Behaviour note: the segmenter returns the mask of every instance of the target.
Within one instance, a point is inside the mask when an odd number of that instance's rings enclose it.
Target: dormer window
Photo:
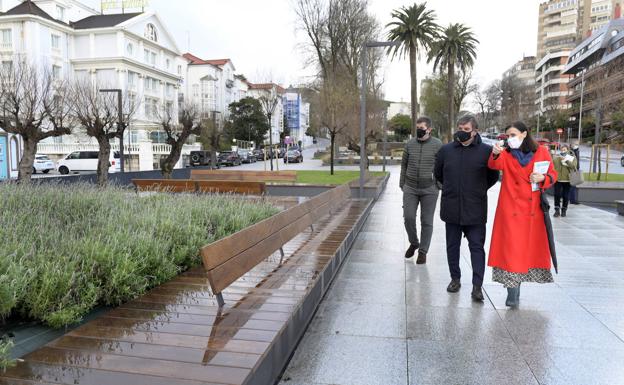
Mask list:
[[[57,5],[56,8],[57,15],[57,19],[63,21],[65,20],[65,8],[61,6]]]
[[[156,27],[152,24],[150,23],[146,25],[145,32],[145,37],[148,39],[156,42],[157,40],[157,34]]]

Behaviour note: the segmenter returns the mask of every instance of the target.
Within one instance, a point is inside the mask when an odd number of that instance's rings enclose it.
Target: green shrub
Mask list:
[[[278,211],[268,203],[229,195],[160,194],[139,196],[129,190],[117,187],[102,189],[86,185],[31,185],[1,184],[0,189],[0,296],[0,319],[15,314],[43,321],[56,328],[78,321],[97,304],[116,305],[135,298],[150,288],[171,279],[185,269],[200,262],[199,248],[274,214]]]

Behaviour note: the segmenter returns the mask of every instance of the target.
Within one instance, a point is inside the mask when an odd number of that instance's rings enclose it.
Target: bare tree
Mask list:
[[[70,134],[72,125],[71,116],[68,101],[71,97],[69,88],[66,81],[54,78],[52,73],[28,62],[23,58],[17,57],[10,66],[4,67],[0,74],[0,101],[2,105],[2,113],[0,124],[5,131],[22,136],[24,145],[22,157],[19,163],[18,181],[29,182],[32,176],[35,157],[38,143],[47,138]]]
[[[163,105],[159,112],[161,125],[167,137],[165,142],[172,147],[166,158],[161,161],[161,173],[165,179],[171,179],[173,170],[181,155],[183,146],[190,135],[201,135],[202,129],[199,110],[196,105],[187,103],[183,105],[178,112],[178,117],[174,116],[174,112],[171,105]]]
[[[108,171],[110,164],[111,140],[122,137],[139,105],[132,97],[122,97],[122,121],[119,123],[119,110],[117,96],[113,93],[103,93],[89,80],[82,79],[75,82],[73,86],[74,93],[73,112],[77,120],[88,136],[95,138],[99,146],[97,173],[97,185],[106,186],[108,179]]]
[[[204,150],[210,151],[211,161],[211,168],[215,168],[217,165],[217,151],[219,150],[221,139],[223,132],[219,128],[219,124],[217,120],[217,113],[213,112],[211,118],[203,118],[201,121],[201,131],[199,135],[199,140],[201,143]]]

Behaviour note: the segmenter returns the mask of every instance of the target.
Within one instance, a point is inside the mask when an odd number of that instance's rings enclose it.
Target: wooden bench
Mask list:
[[[220,306],[224,305],[222,291],[227,287],[276,251],[280,250],[283,259],[284,254],[282,246],[305,229],[313,225],[317,220],[333,211],[345,203],[351,196],[350,187],[345,184],[320,194],[294,207],[202,248],[201,252],[203,263],[212,291],[216,296]]]
[[[184,192],[191,193],[231,193],[253,195],[263,195],[266,191],[266,186],[264,182],[250,181],[231,181],[217,180],[213,181],[205,180],[156,179],[133,179],[132,182],[135,185],[137,192],[146,191],[177,192],[176,193]]]
[[[615,201],[617,209],[619,215],[624,215],[624,201],[620,200],[616,200],[618,201]]]
[[[297,174],[296,171],[236,171],[216,170],[192,169],[190,178],[193,180],[216,180],[239,181],[262,182],[269,181],[292,182],[296,182],[297,178]]]

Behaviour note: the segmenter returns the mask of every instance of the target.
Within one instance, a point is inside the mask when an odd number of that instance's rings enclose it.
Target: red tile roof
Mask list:
[[[229,59],[219,59],[205,60],[198,57],[190,53],[186,53],[182,56],[191,62],[190,64],[193,65],[197,65],[208,64],[216,66],[222,66],[232,61]]]

